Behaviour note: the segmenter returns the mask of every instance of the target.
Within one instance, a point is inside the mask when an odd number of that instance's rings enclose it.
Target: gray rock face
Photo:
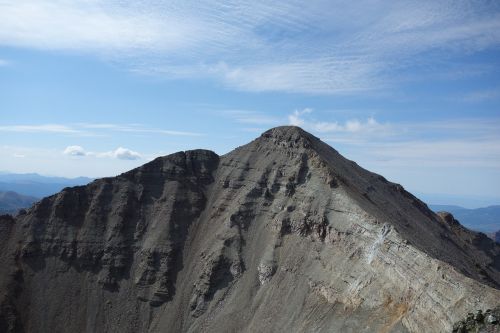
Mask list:
[[[401,187],[359,167],[313,136],[296,127],[280,127],[268,131],[254,141],[223,156],[204,150],[182,152],[163,157],[114,178],[99,179],[86,186],[69,188],[36,204],[24,214],[0,217],[0,332],[406,332],[451,332],[454,324],[473,309],[494,308],[500,297],[500,248],[490,240],[436,215],[423,203]]]

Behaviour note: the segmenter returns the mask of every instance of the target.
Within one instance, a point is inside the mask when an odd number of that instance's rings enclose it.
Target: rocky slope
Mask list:
[[[43,199],[22,215],[0,217],[0,332],[391,332],[446,332],[452,330],[452,325],[474,309],[494,308],[500,299],[500,248],[489,239],[460,227],[452,217],[436,215],[423,203],[401,187],[359,167],[313,136],[296,127],[280,127],[268,131],[254,141],[223,156],[204,150],[185,151],[163,157],[116,177],[99,179],[86,186],[68,188],[56,195]]]

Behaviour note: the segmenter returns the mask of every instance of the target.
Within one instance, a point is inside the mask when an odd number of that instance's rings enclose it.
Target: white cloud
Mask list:
[[[137,2],[88,0],[7,0],[0,2],[0,45],[55,50],[75,50],[122,62],[129,70],[174,78],[214,78],[235,89],[254,91],[278,91],[327,94],[357,93],[382,89],[394,83],[396,71],[413,66],[418,62],[433,63],[436,52],[447,59],[446,63],[453,63],[453,59],[500,45],[500,17],[496,2],[478,1],[471,5],[468,0],[416,1],[395,2],[364,0],[354,2],[313,0],[304,5],[302,1],[294,0],[279,3],[261,0],[251,1],[158,1],[146,0]]]
[[[47,175],[71,177],[87,176],[95,178],[106,176],[114,176],[140,165],[145,162],[142,158],[134,161],[125,161],[119,160],[111,156],[107,158],[98,158],[97,153],[87,152],[87,155],[82,157],[75,157],[63,154],[61,149],[50,149],[39,147],[13,146],[9,145],[0,145],[0,164],[4,170],[19,173],[30,173],[34,172]],[[13,154],[24,155],[24,158],[13,158]]]
[[[320,133],[342,133],[352,135],[352,134],[359,135],[365,135],[375,133],[378,135],[383,134],[389,134],[392,130],[390,124],[382,124],[378,122],[372,117],[367,118],[366,121],[360,121],[357,119],[352,119],[346,120],[343,124],[336,121],[331,122],[321,121],[317,121],[303,116],[312,113],[312,109],[307,108],[300,111],[296,110],[287,117],[290,125],[305,127],[305,129]]]
[[[184,17],[178,17],[165,11],[157,15],[150,11],[145,13],[143,8],[136,8],[111,1],[107,3],[96,1],[33,0],[19,1],[0,2],[0,41],[5,45],[50,49],[94,51],[106,53],[116,50],[126,51],[130,52],[136,50],[164,50],[181,48],[190,43],[192,37],[199,32],[194,24],[187,23]]]
[[[291,114],[288,116],[289,124],[295,126],[304,126],[305,122],[301,117],[302,115],[307,114],[312,112],[312,109],[308,108],[306,108],[302,110],[296,110]]]
[[[123,160],[136,160],[141,158],[141,156],[139,153],[126,148],[120,147],[115,150],[102,153],[96,153],[95,156],[100,157],[108,157],[115,158]]]
[[[85,156],[103,158],[114,158],[122,160],[137,160],[142,158],[140,154],[137,152],[126,148],[120,147],[112,151],[104,152],[96,152],[86,151],[83,147],[76,145],[72,146],[67,146],[63,152],[65,155],[76,156],[80,157]]]
[[[8,66],[10,63],[10,62],[4,59],[1,59],[0,57],[0,67]]]
[[[87,154],[84,149],[84,148],[80,146],[75,145],[73,146],[67,146],[63,152],[64,154],[72,156],[86,156]]]
[[[496,119],[473,118],[451,119],[444,121],[422,121],[383,123],[378,121],[372,116],[365,120],[349,119],[342,121],[318,121],[314,119],[314,115],[310,109],[296,110],[288,116],[289,124],[299,126],[312,132],[344,153],[350,158],[374,168],[382,167],[412,168],[419,166],[425,167],[476,168],[485,168],[500,169],[500,121]]]
[[[129,149],[121,147],[119,147],[112,153],[114,157],[119,159],[126,160],[134,160],[142,158],[140,157],[142,156],[138,153]]]

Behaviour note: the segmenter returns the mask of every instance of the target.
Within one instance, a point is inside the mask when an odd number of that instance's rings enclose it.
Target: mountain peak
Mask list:
[[[281,125],[283,126],[279,126],[271,128],[264,132],[263,135],[270,134],[274,134],[293,133],[308,133],[300,127],[299,126],[291,125]]]
[[[261,138],[271,138],[288,141],[295,142],[301,139],[304,139],[308,141],[319,141],[319,139],[310,133],[297,126],[280,126],[269,129],[261,135]]]

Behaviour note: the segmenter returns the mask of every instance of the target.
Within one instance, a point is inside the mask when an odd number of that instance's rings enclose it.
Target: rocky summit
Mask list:
[[[0,332],[452,332],[467,324],[468,313],[495,308],[500,302],[500,247],[483,234],[467,230],[448,213],[435,214],[421,201],[398,185],[362,168],[299,127],[278,127],[265,132],[257,139],[222,156],[206,150],[192,150],[161,157],[117,177],[97,179],[88,185],[66,188],[58,194],[43,199],[16,216],[0,216]],[[488,322],[490,329],[498,324]]]

